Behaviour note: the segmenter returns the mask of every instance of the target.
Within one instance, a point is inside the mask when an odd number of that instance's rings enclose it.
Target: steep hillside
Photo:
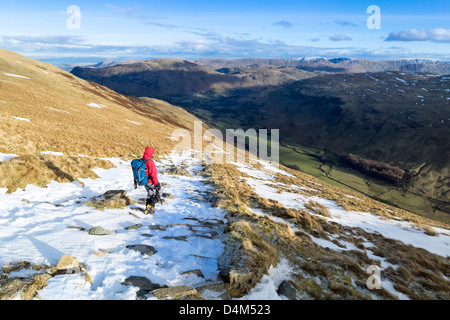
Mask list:
[[[377,74],[352,74],[323,76],[295,83],[268,95],[262,105],[257,106],[261,116],[254,121],[260,125],[280,129],[286,141],[313,146],[343,155],[351,153],[359,155],[364,158],[384,162],[407,170],[421,172],[414,184],[414,188],[419,192],[444,201],[450,201],[450,91],[450,78],[443,76],[415,76],[403,73],[379,73]]]
[[[137,96],[160,97],[173,94],[184,95],[190,95],[196,92],[204,92],[213,89],[213,85],[216,83],[232,85],[235,80],[227,76],[196,65],[187,61],[171,59],[157,59],[137,63],[101,68],[73,68],[72,73],[77,76],[106,86],[121,93]]]
[[[1,49],[0,57],[0,153],[20,155],[10,161],[0,163],[0,186],[14,190],[29,183],[44,185],[55,177],[60,181],[73,180],[79,175],[89,175],[92,165],[86,158],[78,157],[79,154],[98,157],[117,156],[128,158],[133,154],[140,154],[146,145],[153,145],[160,154],[170,150],[175,143],[168,139],[175,129],[192,127],[193,117],[182,109],[154,99],[138,99],[121,95],[107,88],[78,78],[55,67]],[[50,159],[52,154],[41,154],[47,151],[57,151],[69,156],[64,163],[56,159]],[[82,163],[83,169],[76,173],[77,163]]]
[[[343,58],[327,59],[319,58],[285,59],[206,59],[192,60],[170,59],[158,59],[143,61],[107,61],[84,67],[75,67],[71,72],[78,77],[104,85],[120,93],[132,95],[159,98],[167,100],[204,94],[213,95],[242,90],[268,88],[274,87],[324,74],[345,73],[381,72],[389,70],[413,73],[424,72],[436,74],[450,74],[450,63],[443,61],[438,61],[418,59],[413,60],[373,61],[368,60]]]
[[[211,95],[187,97],[175,101],[192,113],[219,128],[269,128],[280,129],[281,142],[285,145],[280,159],[284,163],[293,165],[309,173],[313,170],[330,182],[330,178],[382,200],[425,215],[448,221],[450,210],[450,153],[449,129],[450,119],[450,78],[446,76],[418,75],[402,72],[380,72],[382,73],[333,74],[317,76],[267,91],[236,92],[220,95]],[[391,178],[371,170],[358,170],[362,167],[347,160],[349,154],[357,155],[367,163],[375,161],[396,167],[403,172],[400,178]],[[310,156],[295,151],[300,145],[319,149]],[[330,176],[330,170],[338,168],[344,170],[345,179]],[[326,151],[326,157],[320,155],[320,150]],[[370,175],[360,178],[360,172]],[[378,179],[374,184],[372,176]],[[349,166],[358,171],[348,170]],[[357,183],[347,183],[349,179]]]

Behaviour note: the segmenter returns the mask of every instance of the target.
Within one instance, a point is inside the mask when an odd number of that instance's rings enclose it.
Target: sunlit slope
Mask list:
[[[163,151],[171,148],[171,144],[167,139],[171,132],[177,128],[189,126],[193,118],[182,109],[154,99],[143,101],[121,95],[105,87],[85,81],[46,63],[39,62],[11,52],[0,50],[0,152],[21,154],[50,150],[60,151],[66,154],[82,154],[104,156],[122,156],[140,151],[144,145],[151,145]]]
[[[11,154],[19,156],[7,161],[0,161],[0,188],[5,187],[11,192],[28,184],[43,186],[52,180],[61,182],[76,180],[81,177],[96,177],[91,168],[96,167],[110,167],[109,163],[95,158],[114,157],[130,158],[141,154],[146,146],[151,145],[160,154],[170,151],[177,141],[170,140],[171,133],[178,128],[191,129],[195,118],[180,108],[155,99],[139,99],[124,96],[102,86],[85,81],[46,63],[39,62],[5,50],[0,50],[0,154]],[[45,151],[61,152],[64,157],[58,157]],[[79,157],[80,153],[91,157]]]

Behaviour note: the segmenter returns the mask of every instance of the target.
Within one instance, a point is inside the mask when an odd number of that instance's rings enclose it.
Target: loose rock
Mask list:
[[[161,300],[166,300],[170,299],[177,300],[185,298],[190,296],[194,296],[198,295],[198,294],[197,290],[191,287],[184,285],[180,285],[182,286],[176,286],[167,288],[163,288],[157,289],[152,291],[152,294],[157,298]]]
[[[70,255],[64,255],[60,260],[56,266],[56,274],[68,274],[79,273],[81,269],[80,266],[78,259]]]
[[[166,170],[165,173],[171,175],[178,175],[192,177],[192,174],[183,166],[175,166],[171,168]]]
[[[141,224],[137,224],[124,228],[127,230],[132,230],[141,228],[143,225]]]
[[[148,278],[140,276],[131,276],[127,278],[122,283],[122,285],[130,285],[138,287],[142,290],[148,292],[161,288],[162,287],[158,284],[152,283]]]
[[[174,197],[173,195],[169,193],[165,193],[165,192],[161,194],[162,198],[169,199],[175,199],[175,195]]]
[[[134,245],[128,245],[125,247],[131,250],[137,251],[144,255],[148,255],[150,256],[156,253],[157,252],[153,246],[141,244],[138,244]]]
[[[70,226],[67,228],[72,229],[73,229],[81,231],[85,231],[85,228],[76,226]]]
[[[149,226],[149,229],[152,230],[166,231],[166,228],[164,226],[157,224],[158,225],[153,225]]]
[[[95,226],[97,227],[94,227],[89,230],[88,229],[88,234],[93,235],[108,235],[113,233],[113,232],[104,228],[100,226]]]
[[[163,239],[173,239],[179,241],[188,241],[187,238],[187,236],[164,236]]]
[[[126,190],[109,190],[102,195],[94,198],[86,203],[87,206],[91,206],[100,209],[108,208],[110,209],[119,208],[123,208],[133,203],[133,201],[127,194]]]
[[[291,283],[285,280],[283,280],[279,286],[278,290],[277,291],[278,295],[282,295],[286,297],[290,300],[296,300],[296,290]]]
[[[195,274],[199,277],[204,278],[204,276],[200,269],[194,269],[196,270],[191,270],[181,273],[181,275],[184,275]]]

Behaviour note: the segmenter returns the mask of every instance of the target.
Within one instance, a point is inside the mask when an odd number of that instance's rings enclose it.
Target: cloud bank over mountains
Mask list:
[[[405,31],[391,32],[388,36],[385,41],[426,41],[437,42],[450,43],[450,29],[438,28],[439,29],[423,30],[413,29]]]
[[[61,35],[44,37],[36,36],[4,36],[0,38],[0,47],[17,52],[23,52],[39,59],[53,59],[69,57],[74,58],[97,58],[102,60],[109,59],[119,60],[124,59],[150,59],[156,57],[204,58],[242,58],[247,57],[256,58],[293,58],[313,56],[321,56],[326,58],[343,57],[362,58],[378,60],[397,59],[408,57],[424,58],[429,57],[444,59],[450,59],[450,56],[430,56],[426,53],[415,54],[404,48],[397,46],[390,46],[382,47],[376,50],[354,46],[310,46],[294,45],[278,40],[269,41],[259,38],[232,37],[212,33],[208,35],[204,34],[200,40],[192,40],[178,41],[172,44],[158,45],[136,45],[124,43],[98,43],[91,42],[85,37],[76,35],[72,36]],[[343,34],[334,34],[328,38],[334,42],[342,42],[347,44],[353,39]],[[412,40],[393,40],[394,36],[390,35],[391,39],[385,41],[414,41]],[[314,44],[320,44],[320,39],[314,39]]]

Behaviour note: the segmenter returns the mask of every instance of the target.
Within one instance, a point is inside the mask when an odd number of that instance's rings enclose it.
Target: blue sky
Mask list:
[[[343,0],[339,1],[321,0],[312,1],[268,0],[242,0],[216,1],[194,0],[138,1],[132,2],[120,0],[90,1],[81,0],[61,1],[19,1],[0,1],[0,48],[17,52],[36,59],[60,61],[96,61],[118,59],[148,59],[162,57],[197,58],[293,58],[311,56],[364,58],[379,60],[398,58],[433,58],[450,60],[450,0],[398,0]],[[380,7],[380,29],[368,29],[366,21],[372,15],[366,11],[371,4]],[[79,28],[68,28],[67,21],[71,15],[66,12],[70,5],[77,5],[81,14]]]

